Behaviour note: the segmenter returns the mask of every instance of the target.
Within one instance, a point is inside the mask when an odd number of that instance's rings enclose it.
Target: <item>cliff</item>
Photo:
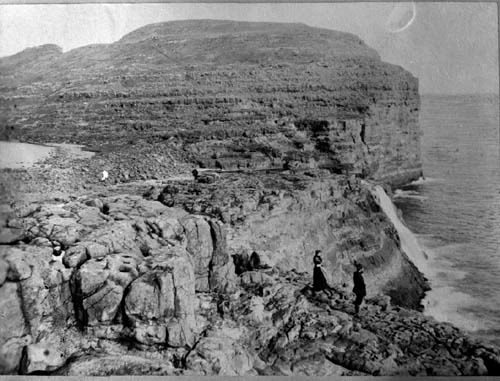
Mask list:
[[[86,144],[106,153],[110,150],[128,159],[144,152],[140,143],[145,141],[156,148],[163,159],[169,160],[162,146],[174,153],[180,151],[178,158],[204,167],[229,169],[244,168],[321,167],[336,173],[349,173],[397,184],[420,177],[421,171],[418,119],[419,100],[417,79],[402,68],[382,62],[377,53],[356,36],[331,30],[314,28],[301,24],[256,23],[206,20],[164,22],[141,28],[108,45],[91,45],[63,53],[51,45],[29,50],[0,60],[0,81],[2,85],[2,112],[9,114],[9,122],[22,139],[32,141],[62,141]],[[140,178],[140,172],[126,171],[119,159],[113,159],[109,171],[117,182]],[[168,171],[145,157],[145,168],[142,173],[147,177]]]
[[[2,201],[0,212],[0,319],[0,372],[10,374],[105,375],[135,374],[168,375],[500,375],[500,350],[473,340],[451,326],[423,316],[417,311],[428,283],[406,254],[396,228],[381,208],[374,182],[395,186],[421,175],[418,118],[418,80],[401,68],[385,63],[355,35],[301,25],[198,20],[155,24],[138,29],[112,44],[87,46],[64,53],[51,44],[0,59],[1,107],[7,117],[8,133],[28,141],[81,143],[97,152],[92,158],[76,158],[63,147],[41,165],[24,170],[1,171]],[[325,272],[333,288],[333,297],[311,293],[312,255],[317,248],[323,250]],[[352,291],[353,260],[364,264],[368,295],[360,315],[353,314]],[[190,175],[193,167],[205,167],[196,179]],[[98,181],[103,168],[111,174],[106,182]]]

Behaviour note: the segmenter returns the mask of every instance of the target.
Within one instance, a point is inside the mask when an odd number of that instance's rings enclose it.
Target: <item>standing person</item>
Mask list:
[[[195,180],[197,180],[199,175],[199,173],[197,169],[196,168],[192,170],[192,174]]]
[[[359,312],[360,306],[362,303],[363,299],[366,295],[366,288],[365,283],[363,277],[363,266],[359,263],[355,263],[356,270],[353,275],[353,282],[354,284],[353,291],[356,296],[354,303],[355,307],[355,313],[358,314]]]
[[[313,292],[320,291],[324,291],[329,297],[334,296],[330,286],[327,281],[325,276],[323,272],[322,265],[321,251],[317,249],[313,258],[314,267],[313,272]]]

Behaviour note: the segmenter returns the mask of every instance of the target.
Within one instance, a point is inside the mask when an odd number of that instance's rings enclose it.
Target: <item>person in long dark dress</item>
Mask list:
[[[353,291],[356,296],[354,303],[355,307],[355,313],[358,314],[359,312],[360,306],[362,303],[363,299],[366,295],[366,288],[365,283],[363,277],[363,266],[359,263],[355,263],[356,270],[353,275],[353,282],[354,284]]]
[[[315,293],[320,291],[324,291],[328,296],[333,296],[332,288],[330,286],[324,274],[322,267],[321,251],[317,249],[313,258],[314,267],[313,272],[313,292]]]

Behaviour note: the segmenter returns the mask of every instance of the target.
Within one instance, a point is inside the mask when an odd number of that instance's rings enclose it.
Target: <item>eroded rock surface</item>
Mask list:
[[[210,202],[202,197],[208,191],[196,182],[176,181],[177,188],[196,187],[196,203],[185,189],[173,198],[173,207],[137,196],[125,195],[89,196],[38,204],[15,203],[6,224],[16,225],[28,239],[13,245],[1,247],[0,256],[4,280],[0,287],[0,349],[2,373],[82,375],[137,374],[179,375],[199,374],[214,375],[498,375],[499,349],[476,342],[448,324],[439,323],[416,312],[391,303],[382,275],[397,280],[408,261],[398,248],[397,237],[363,183],[349,178],[313,178],[296,174],[264,174],[253,177],[254,193],[240,185],[246,181],[243,175],[236,182],[232,175],[222,175],[218,182],[225,195],[211,192],[212,209],[204,207]],[[304,236],[327,252],[325,264],[336,291],[334,297],[311,293],[310,253],[302,248],[299,230],[293,230],[293,217],[315,231],[320,224],[329,224],[330,236]],[[360,315],[354,315],[347,265],[342,271],[342,258],[335,255],[343,251],[365,263],[371,292]],[[235,267],[235,257],[251,251],[261,254],[254,266]],[[361,246],[352,237],[368,237],[373,234],[374,239]],[[74,232],[74,239],[62,240],[61,231]],[[252,196],[242,205],[236,200],[246,192]],[[392,242],[393,251],[387,251],[387,242]],[[327,217],[316,214],[328,209]],[[381,260],[388,253],[396,258]],[[195,204],[201,208],[196,214],[193,209]],[[265,218],[273,220],[273,225],[267,224]],[[172,182],[163,186],[171,190]],[[251,233],[257,244],[252,246]]]

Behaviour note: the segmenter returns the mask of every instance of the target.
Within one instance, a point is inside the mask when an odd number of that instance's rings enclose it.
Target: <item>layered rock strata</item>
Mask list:
[[[398,184],[418,177],[421,173],[418,119],[419,100],[417,79],[401,68],[381,61],[377,53],[354,35],[297,24],[252,23],[206,20],[161,23],[140,28],[112,44],[87,46],[64,53],[52,45],[27,50],[16,55],[0,59],[2,110],[8,117],[6,130],[24,140],[76,142],[89,145],[105,153],[111,151],[121,154],[108,164],[112,177],[121,181],[140,178],[138,174],[120,165],[120,156],[130,161],[140,142],[154,143],[163,142],[168,151],[177,152],[186,160],[202,166],[229,169],[246,168],[319,167],[338,173],[350,173]],[[170,162],[173,158],[160,149],[154,160],[145,158],[147,167],[156,166],[155,159]],[[146,178],[158,174],[156,170],[146,171]]]

